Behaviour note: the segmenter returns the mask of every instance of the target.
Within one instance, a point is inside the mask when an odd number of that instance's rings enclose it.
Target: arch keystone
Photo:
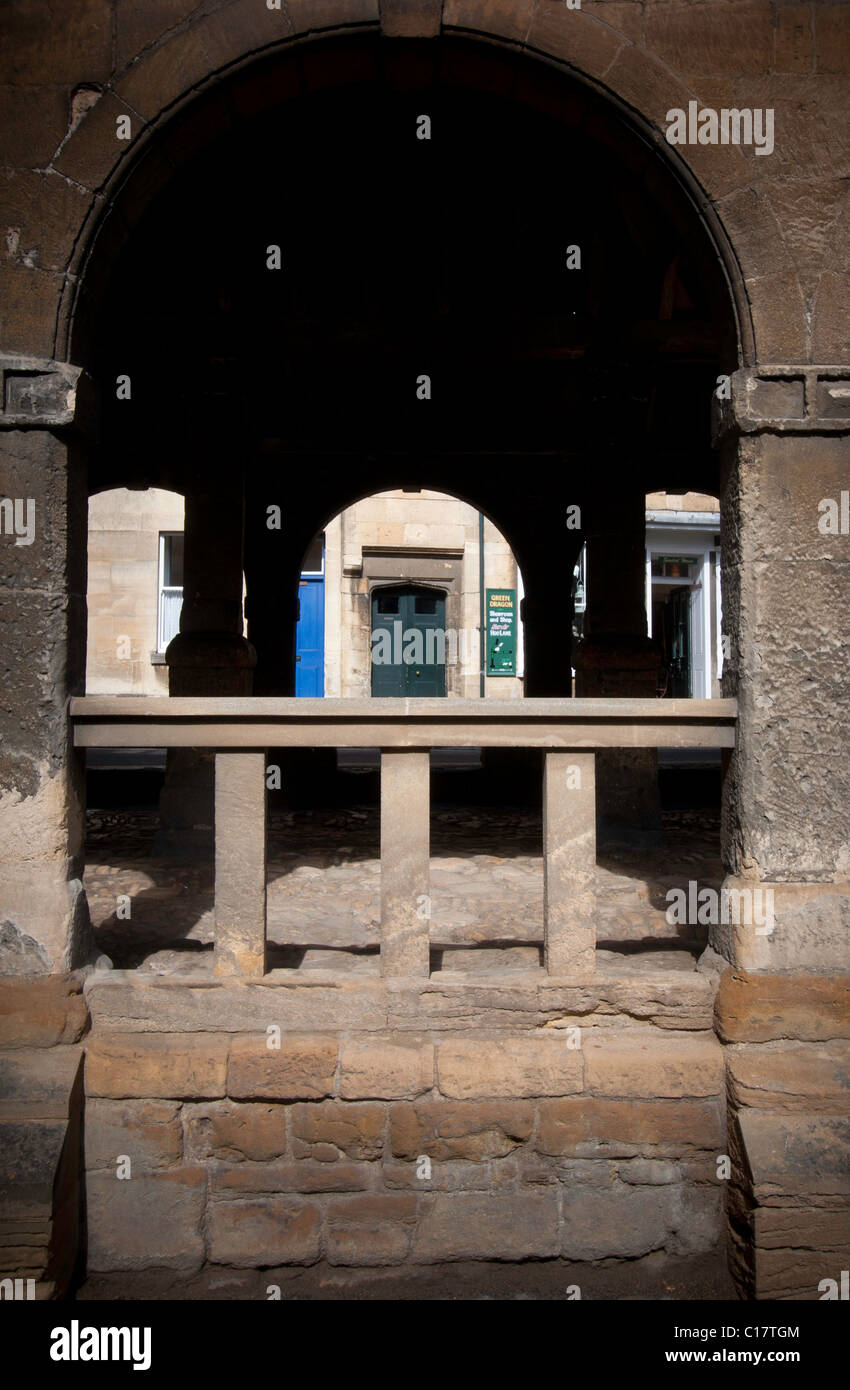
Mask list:
[[[382,32],[388,37],[419,38],[431,38],[439,35],[442,21],[443,0],[380,0],[380,15]]]

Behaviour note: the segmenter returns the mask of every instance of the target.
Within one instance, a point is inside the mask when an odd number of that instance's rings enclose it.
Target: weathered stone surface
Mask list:
[[[155,1169],[170,1167],[180,1162],[182,1155],[182,1133],[179,1105],[167,1102],[147,1101],[125,1102],[91,1098],[85,1108],[85,1160],[87,1169],[115,1169],[120,1154],[129,1156],[133,1175]]]
[[[679,1180],[680,1172],[678,1165],[668,1160],[646,1159],[637,1158],[620,1162],[617,1166],[618,1175],[622,1181],[631,1184],[659,1185],[672,1183]]]
[[[436,1195],[429,1204],[423,1199],[423,1213],[414,1237],[412,1257],[415,1262],[463,1259],[485,1259],[508,1260],[552,1256],[558,1253],[558,1203],[555,1191],[539,1193],[514,1193],[501,1191],[493,1194],[462,1193]]]
[[[312,1264],[320,1257],[320,1213],[317,1207],[293,1197],[269,1197],[260,1202],[229,1201],[212,1203],[209,1214],[209,1258],[212,1263],[245,1268],[292,1264]]]
[[[184,1118],[187,1143],[194,1158],[233,1161],[245,1159],[262,1162],[280,1157],[286,1149],[286,1110],[284,1106],[223,1101],[208,1105],[184,1107]]]
[[[340,1050],[340,1072],[339,1095],[347,1099],[393,1099],[415,1097],[431,1089],[434,1083],[434,1047],[431,1042],[414,1039],[395,1040],[390,1037],[369,1036],[343,1041]]]
[[[756,1201],[764,1205],[786,1196],[816,1195],[827,1196],[850,1193],[850,1119],[820,1116],[815,1112],[775,1112],[746,1109],[737,1114],[733,1135],[740,1134],[744,1151],[743,1155]]]
[[[88,1268],[95,1271],[134,1270],[156,1267],[188,1271],[199,1269],[204,1259],[204,1243],[201,1231],[206,1187],[206,1173],[202,1168],[190,1167],[162,1173],[142,1175],[123,1180],[108,1172],[89,1173],[87,1183]]]
[[[568,11],[565,5],[537,5],[526,39],[530,47],[564,60],[593,76],[600,76],[608,69],[624,42],[621,35],[577,11]]]
[[[48,71],[53,84],[68,86],[83,80],[102,81],[108,79],[111,66],[111,14],[96,0],[81,0],[67,16],[65,25],[56,26],[47,0],[13,0],[3,8],[0,24],[0,51],[3,55],[0,80],[16,85],[37,85],[44,82]]]
[[[373,1172],[372,1166],[367,1163],[322,1162],[308,1160],[271,1164],[246,1164],[234,1169],[218,1169],[211,1174],[211,1190],[218,1198],[239,1197],[249,1193],[275,1193],[283,1191],[308,1194],[326,1192],[341,1192],[360,1191],[369,1187]]]
[[[571,973],[592,976],[595,970],[596,924],[596,754],[558,750],[547,752],[544,757],[543,820],[544,856],[544,937],[546,968],[550,975]]]
[[[19,1118],[31,1113],[42,1119],[66,1119],[69,1112],[69,1103],[74,1093],[83,1056],[83,1050],[78,1044],[49,1049],[37,1048],[11,1050],[0,1054],[0,1116]]]
[[[715,1180],[713,1186],[680,1185],[666,1189],[671,1195],[671,1222],[674,1232],[665,1245],[669,1252],[682,1255],[698,1254],[723,1247],[726,1237],[725,1202],[725,1182]]]
[[[281,972],[270,971],[262,983],[211,983],[209,977],[190,983],[144,974],[138,971],[113,971],[106,978],[90,977],[85,987],[94,1029],[152,1032],[191,1031],[195,1032],[264,1033],[268,1025],[280,1026],[283,1032],[309,1032],[320,1020],[324,1028],[382,1030],[388,1023],[386,994],[379,981],[333,979],[326,984],[315,978],[309,990],[294,986],[290,978],[282,989]]]
[[[0,980],[0,1047],[52,1047],[58,1044],[72,1044],[79,1040],[87,1025],[88,1013],[79,978],[53,975],[40,978],[13,978]]]
[[[30,1118],[23,1120],[4,1119],[0,1124],[0,1198],[4,1211],[16,1216],[45,1215],[52,1211],[54,1186],[68,1127],[64,1119]]]
[[[723,1084],[723,1051],[713,1035],[687,1035],[651,1030],[632,1029],[628,1033],[628,1042],[612,1031],[590,1035],[583,1045],[586,1089],[599,1095],[631,1097],[675,1097],[711,1095],[721,1092]]]
[[[342,1154],[355,1159],[371,1159],[379,1156],[383,1148],[383,1134],[386,1118],[385,1107],[377,1103],[328,1101],[318,1105],[299,1104],[292,1107],[293,1151],[296,1157],[311,1157],[333,1160]]]
[[[823,1280],[832,1279],[840,1288],[841,1271],[848,1268],[849,1248],[832,1250],[795,1249],[757,1250],[755,1268],[756,1275],[754,1293],[758,1300],[786,1299],[798,1301],[822,1299],[826,1290]]]
[[[383,976],[427,978],[429,971],[429,938],[430,918],[420,910],[429,896],[430,766],[428,751],[404,750],[383,750],[381,756],[381,971]]]
[[[805,974],[784,975],[752,974],[742,970],[728,970],[722,975],[715,1001],[715,1019],[718,1032],[725,1042],[763,1042],[781,1038],[794,1038],[811,1042],[839,1038],[850,1038],[850,976],[844,975],[824,977]]]
[[[554,1171],[560,1181],[571,1190],[572,1186],[587,1184],[595,1186],[611,1187],[617,1177],[613,1164],[602,1159],[567,1159],[554,1164]]]
[[[407,1257],[410,1248],[413,1226],[416,1220],[418,1203],[415,1195],[381,1194],[335,1200],[328,1203],[326,1217],[327,1258],[331,1264],[350,1265],[382,1265],[399,1263]]]
[[[237,1099],[313,1099],[330,1095],[333,1090],[337,1062],[338,1044],[335,1038],[320,1034],[283,1034],[279,1049],[267,1047],[267,1036],[236,1037],[231,1047],[227,1086],[228,1095]]]
[[[414,38],[433,38],[440,33],[443,0],[380,0],[380,11],[382,32],[389,37]]]
[[[87,1095],[109,1098],[151,1098],[196,1099],[224,1096],[228,1045],[226,1038],[160,1034],[142,1037],[137,1034],[95,1035],[87,1049],[85,1077]]]
[[[646,1150],[677,1157],[685,1148],[719,1150],[724,1142],[725,1120],[720,1100],[616,1101],[581,1097],[541,1101],[537,1146],[543,1154],[595,1153],[629,1157]]]
[[[218,752],[215,762],[215,973],[221,976],[262,976],[265,969],[266,884],[266,814],[265,753],[226,750]]]
[[[737,1045],[726,1052],[730,1095],[736,1104],[770,1109],[816,1110],[821,1113],[847,1114],[850,1109],[850,1042],[813,1043],[774,1042],[755,1046]]]
[[[605,1189],[593,1186],[572,1188],[564,1193],[561,1232],[561,1254],[568,1259],[598,1259],[610,1257],[634,1257],[664,1246],[671,1224],[669,1195],[665,1190],[628,1187]]]
[[[392,1154],[414,1161],[422,1154],[440,1162],[453,1159],[480,1160],[502,1157],[530,1138],[535,1120],[532,1105],[513,1101],[425,1101],[410,1105],[391,1105],[389,1111],[389,1131]]]
[[[757,1208],[753,1214],[755,1244],[763,1249],[799,1250],[803,1248],[826,1251],[850,1248],[850,1208],[836,1206],[823,1208],[801,1207],[771,1207]]]
[[[721,0],[709,7],[671,5],[655,1],[647,6],[647,41],[656,54],[675,71],[701,75],[740,75],[767,72],[771,66],[773,57],[773,17],[771,5],[765,0]]]
[[[443,1095],[454,1098],[509,1097],[514,1098],[567,1095],[582,1090],[582,1050],[568,1048],[566,1041],[553,1034],[539,1034],[509,1038],[459,1038],[440,1042],[437,1055],[438,1086]]]
[[[288,13],[294,33],[300,33],[347,25],[377,23],[379,16],[379,0],[286,0]]]
[[[518,1189],[530,1182],[541,1185],[557,1183],[557,1176],[554,1172],[543,1175],[541,1171],[533,1171],[533,1164],[521,1164],[519,1159],[526,1156],[520,1151],[519,1156],[489,1161],[448,1160],[432,1161],[429,1177],[419,1161],[384,1161],[381,1167],[381,1177],[386,1188],[416,1192],[480,1192],[491,1194],[503,1188]],[[532,1160],[536,1158],[542,1169],[545,1162],[534,1155],[529,1155]]]

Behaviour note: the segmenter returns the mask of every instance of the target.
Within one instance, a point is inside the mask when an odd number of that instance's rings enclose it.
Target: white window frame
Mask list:
[[[164,654],[173,634],[166,641],[164,630],[164,607],[163,598],[166,593],[170,595],[180,595],[182,600],[183,586],[166,586],[165,581],[165,564],[166,540],[174,536],[183,536],[185,532],[179,531],[159,532],[158,551],[158,585],[157,608],[157,645],[156,650],[158,654]]]

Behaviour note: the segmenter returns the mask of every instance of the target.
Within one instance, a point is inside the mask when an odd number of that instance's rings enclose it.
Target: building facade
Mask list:
[[[366,499],[341,512],[312,542],[301,562],[295,660],[295,695],[341,697],[428,695],[511,698],[523,693],[522,575],[508,544],[494,525],[468,505],[446,495],[397,491]],[[154,488],[139,494],[120,489],[93,496],[89,501],[87,691],[92,694],[166,694],[168,689],[166,651],[178,632],[183,592],[183,498]],[[647,631],[658,643],[658,694],[679,698],[719,698],[722,658],[719,512],[717,499],[694,493],[674,498],[658,492],[647,497]],[[583,548],[573,573],[574,632],[578,643],[588,600],[587,556]],[[488,659],[488,590],[508,613],[509,638],[494,655],[498,634],[490,634]]]

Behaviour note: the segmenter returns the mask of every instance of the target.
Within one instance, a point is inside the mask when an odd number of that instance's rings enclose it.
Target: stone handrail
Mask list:
[[[543,829],[545,966],[549,974],[588,978],[594,971],[596,929],[595,876],[596,849],[595,748],[735,747],[735,700],[559,699],[477,700],[413,699],[192,698],[89,696],[70,700],[76,747],[195,747],[215,750],[215,972],[221,976],[258,977],[266,970],[266,750],[270,747],[372,747],[381,749],[381,967],[384,977],[428,977],[430,965],[429,896],[430,747],[520,747],[544,749]]]

